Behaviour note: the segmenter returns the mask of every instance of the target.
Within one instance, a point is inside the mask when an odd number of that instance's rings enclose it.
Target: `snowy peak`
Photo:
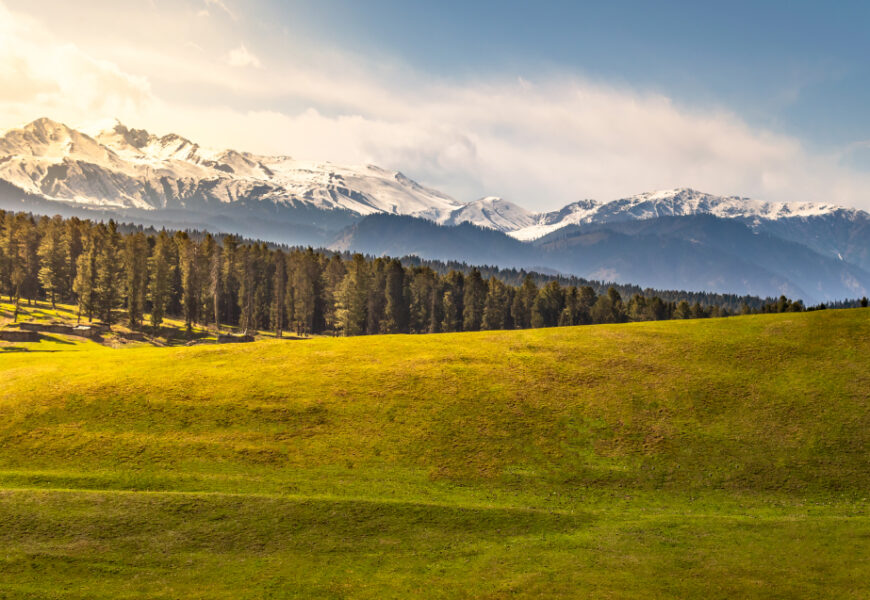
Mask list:
[[[736,219],[751,224],[756,224],[762,221],[777,221],[783,219],[820,217],[837,213],[852,219],[868,216],[864,212],[856,209],[849,209],[826,203],[807,203],[765,202],[737,196],[721,197],[688,188],[678,188],[639,194],[625,198],[603,203],[592,200],[586,200],[570,204],[560,210],[538,215],[534,224],[509,232],[514,238],[525,241],[534,240],[569,225],[598,224],[650,219],[661,217],[698,215],[705,214],[727,219]]]
[[[117,121],[89,135],[48,119],[40,119],[22,128],[8,131],[0,138],[0,177],[29,193],[38,194],[49,199],[91,206],[155,210],[160,208],[205,209],[206,205],[221,204],[270,203],[292,207],[306,206],[322,210],[340,210],[361,215],[382,212],[413,215],[443,221],[463,204],[438,191],[424,187],[402,174],[372,166],[355,167],[334,165],[327,162],[300,161],[284,156],[260,156],[235,150],[211,151],[176,133],[158,136],[141,129],[130,128]]]
[[[532,225],[535,221],[534,215],[518,205],[505,200],[499,197],[486,197],[473,202],[469,203],[453,211],[443,223],[449,225],[456,225],[467,222],[483,227],[505,232],[513,231]]]
[[[117,161],[117,156],[109,149],[103,146],[89,136],[65,125],[46,118],[40,118],[19,129],[9,130],[0,140],[0,153],[13,156],[30,157],[52,160],[60,160],[66,158],[106,162]]]
[[[723,218],[757,218],[771,220],[782,218],[819,216],[838,210],[838,206],[825,203],[806,203],[765,202],[737,196],[721,197],[701,192],[688,188],[676,189],[645,193],[611,203],[614,214],[620,212],[635,218],[653,218],[659,216],[681,216],[699,214],[710,214]]]
[[[686,188],[648,192],[608,202],[582,199],[553,212],[534,214],[516,204],[492,195],[466,204],[420,184],[397,171],[387,170],[373,165],[343,166],[321,161],[296,160],[287,156],[263,156],[231,149],[217,151],[204,148],[188,138],[172,133],[161,136],[114,121],[86,133],[44,117],[0,136],[0,178],[33,195],[87,207],[148,210],[173,209],[213,212],[222,205],[279,210],[301,208],[344,212],[349,217],[381,213],[409,215],[448,225],[467,223],[501,231],[523,241],[532,241],[566,226],[703,214],[742,221],[750,225],[836,215],[850,220],[870,218],[865,212],[824,203],[771,203],[733,196],[721,197]]]

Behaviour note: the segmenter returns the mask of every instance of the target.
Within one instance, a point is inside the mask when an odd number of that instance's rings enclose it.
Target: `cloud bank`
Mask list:
[[[211,0],[174,9],[144,8],[134,17],[145,23],[180,23],[163,38],[84,41],[50,28],[38,15],[0,7],[0,128],[16,126],[43,115],[76,125],[111,116],[158,133],[173,131],[209,145],[346,163],[372,163],[395,169],[464,200],[496,194],[534,210],[551,209],[582,198],[606,200],[650,190],[686,186],[717,194],[752,196],[762,200],[826,201],[870,209],[870,174],[841,164],[839,156],[819,154],[792,137],[752,128],[738,115],[718,107],[683,107],[664,95],[586,79],[574,73],[453,80],[430,77],[394,60],[354,58],[334,48],[294,48],[281,34],[265,29],[256,37],[227,3]],[[230,19],[201,18],[201,10],[218,9]],[[250,36],[239,44],[238,30]],[[182,39],[180,31],[196,34]],[[268,65],[257,57],[269,55]]]

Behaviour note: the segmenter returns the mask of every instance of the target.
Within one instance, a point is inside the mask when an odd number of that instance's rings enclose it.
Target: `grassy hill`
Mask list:
[[[76,352],[0,352],[0,598],[346,598],[481,598],[536,597],[650,598],[867,598],[870,587],[870,309],[506,332],[265,341],[247,345],[113,349],[80,343]]]

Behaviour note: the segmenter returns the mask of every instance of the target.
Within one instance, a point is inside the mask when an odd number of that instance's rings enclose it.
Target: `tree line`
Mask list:
[[[556,278],[542,283],[528,273],[514,286],[495,275],[485,277],[479,268],[441,272],[427,265],[407,265],[396,259],[366,257],[275,246],[227,235],[218,240],[209,234],[161,231],[148,233],[131,227],[122,232],[114,221],[103,223],[75,218],[43,217],[0,211],[0,291],[11,299],[17,320],[21,300],[76,304],[80,318],[112,324],[122,317],[130,328],[159,327],[168,316],[181,318],[189,330],[195,324],[207,327],[236,326],[245,331],[272,330],[278,337],[284,333],[357,335],[387,333],[427,333],[544,327],[654,320],[702,318],[733,314],[727,307],[669,300],[637,293],[626,300],[614,286],[599,294],[590,285],[564,285]],[[785,299],[789,310],[804,307]],[[743,312],[759,311],[745,306]]]

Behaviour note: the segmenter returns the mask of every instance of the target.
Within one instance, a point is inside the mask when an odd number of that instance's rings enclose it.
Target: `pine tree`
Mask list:
[[[256,328],[254,317],[254,306],[256,282],[256,260],[254,249],[250,246],[240,246],[238,251],[239,273],[238,301],[240,308],[239,326],[243,329],[245,335]]]
[[[173,277],[172,271],[171,240],[164,229],[158,235],[156,240],[153,254],[151,258],[150,271],[151,275],[150,282],[151,314],[151,325],[156,328],[161,325],[165,316],[170,300],[171,288]]]
[[[575,316],[575,324],[579,325],[583,325],[592,323],[591,310],[597,299],[597,296],[593,288],[589,286],[578,287],[578,296],[577,313]]]
[[[14,303],[13,321],[17,322],[20,309],[20,302],[22,295],[26,290],[28,274],[26,255],[26,248],[28,235],[29,219],[23,215],[19,214],[12,217],[7,224],[7,230],[4,243],[6,258],[8,262],[9,293],[10,301]]]
[[[223,240],[223,261],[221,275],[221,286],[222,284],[221,296],[224,306],[224,321],[228,324],[237,323],[238,307],[237,300],[239,295],[238,268],[239,241],[234,235],[227,235]]]
[[[404,267],[398,260],[392,259],[385,269],[385,301],[386,299],[384,326],[381,330],[385,333],[405,333],[409,332],[410,311],[409,288]]]
[[[20,215],[19,224],[16,230],[16,234],[19,250],[17,263],[19,268],[17,280],[19,289],[18,298],[26,297],[30,306],[38,295],[40,262],[38,253],[39,243],[39,237],[36,225],[32,218],[28,215]]]
[[[121,277],[122,263],[119,259],[119,249],[120,239],[115,222],[110,220],[108,226],[99,223],[96,228],[95,237],[97,251],[96,258],[96,275],[94,289],[97,313],[103,321],[110,324],[114,322],[114,309],[119,306],[121,297]]]
[[[270,319],[272,328],[275,332],[276,338],[282,338],[285,320],[286,267],[286,259],[284,253],[279,249],[273,253],[272,257],[274,265],[273,288],[273,298],[270,313]]]
[[[578,290],[575,286],[571,286],[565,291],[564,298],[564,307],[559,317],[558,325],[560,327],[577,325],[579,321],[579,315],[580,295]]]
[[[494,277],[490,277],[487,286],[487,294],[485,300],[482,321],[482,325],[483,329],[491,330],[506,329],[510,318],[510,297],[507,286],[500,280]]]
[[[553,280],[539,290],[532,307],[532,327],[552,327],[557,326],[564,306],[564,291],[561,287],[558,281]]]
[[[294,314],[294,325],[298,334],[308,334],[315,333],[318,325],[318,296],[321,286],[319,281],[321,276],[319,265],[311,247],[304,252],[294,251],[291,258],[293,278]]]
[[[511,308],[511,314],[515,322],[515,326],[522,329],[531,327],[531,318],[532,308],[538,289],[531,275],[526,275],[521,286],[517,291],[514,296]]]
[[[97,260],[98,246],[95,229],[91,229],[83,238],[83,250],[77,259],[76,268],[76,278],[72,287],[77,297],[78,311],[77,319],[80,323],[83,314],[87,316],[88,320],[92,321],[94,312],[97,306],[95,291],[97,275]]]
[[[336,313],[336,300],[339,288],[347,272],[343,261],[340,255],[334,254],[326,263],[324,267],[323,273],[324,319],[326,328],[334,331],[338,329]]]
[[[198,249],[196,243],[184,232],[180,232],[175,235],[175,240],[178,254],[181,279],[181,291],[182,295],[181,306],[186,328],[188,332],[192,331],[192,325],[197,319],[197,310],[199,306],[198,290],[197,256]]]
[[[128,325],[131,329],[135,329],[141,324],[144,313],[149,279],[148,274],[148,259],[149,247],[147,239],[141,231],[127,236],[124,242],[124,266],[126,278],[125,293],[127,308]]]
[[[196,262],[197,282],[198,286],[197,295],[198,300],[197,313],[200,321],[205,327],[215,321],[215,292],[213,284],[212,268],[215,254],[219,251],[219,246],[211,234],[207,233],[198,247]]]
[[[437,292],[437,274],[427,267],[419,267],[414,269],[409,281],[409,295],[410,303],[409,307],[410,321],[409,326],[412,333],[427,333],[432,327],[433,313],[433,297]]]
[[[66,286],[68,282],[68,240],[65,235],[65,228],[62,219],[58,216],[52,219],[43,221],[42,238],[39,245],[38,254],[41,266],[38,272],[38,279],[50,299],[51,305],[55,309],[57,297],[66,297]]]
[[[465,290],[463,300],[464,309],[463,316],[463,329],[466,331],[476,331],[480,330],[482,323],[487,290],[486,284],[483,280],[480,271],[475,267],[465,280],[464,285]]]
[[[676,308],[674,312],[674,319],[687,319],[691,318],[691,308],[689,304],[686,300],[682,300],[678,302]]]
[[[7,212],[0,210],[0,295],[7,293],[11,285],[9,271],[10,260],[7,254],[7,243],[6,239],[7,223]],[[11,292],[10,294],[10,302],[11,300]]]
[[[360,335],[366,333],[367,309],[367,302],[370,276],[367,262],[361,254],[355,254],[347,268],[347,272],[337,293],[337,306],[336,311],[338,326],[345,336]]]
[[[385,293],[386,285],[386,271],[387,261],[382,258],[376,258],[371,265],[371,277],[367,301],[367,314],[366,333],[371,334],[377,334],[381,332],[385,320],[386,304],[386,297]]]
[[[209,267],[209,294],[212,300],[212,306],[215,330],[220,332],[221,328],[221,294],[223,286],[222,276],[223,274],[223,250],[221,246],[216,244],[211,255],[211,261]]]
[[[70,300],[73,296],[73,286],[77,273],[77,267],[78,259],[83,250],[83,230],[87,229],[87,224],[74,217],[64,222],[64,241],[67,251],[67,265],[66,267],[67,281],[64,287],[65,293],[65,300]]]

